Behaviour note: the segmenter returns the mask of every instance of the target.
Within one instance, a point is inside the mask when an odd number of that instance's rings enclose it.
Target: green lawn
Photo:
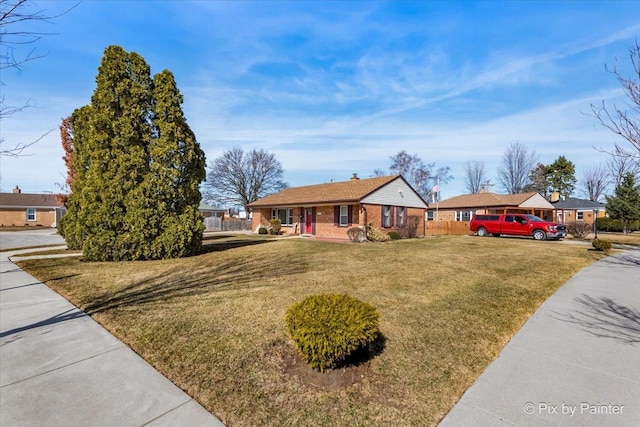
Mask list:
[[[76,257],[22,261],[20,266],[78,305],[229,426],[286,425],[435,425],[443,417],[539,305],[577,271],[603,256],[585,245],[517,239],[458,236],[357,244],[326,242],[295,238],[279,239],[239,236],[207,240],[202,255],[176,260],[138,262],[90,263]],[[285,333],[283,318],[288,307],[309,295],[328,292],[347,293],[378,308],[383,339],[372,356],[356,366],[321,374],[301,363]]]

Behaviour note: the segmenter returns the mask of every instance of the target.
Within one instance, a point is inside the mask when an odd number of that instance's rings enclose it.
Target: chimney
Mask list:
[[[353,174],[350,180],[357,180],[361,179],[357,176],[357,173],[353,173]]]
[[[550,196],[550,201],[551,203],[558,202],[560,199],[560,193],[558,192],[552,192]]]
[[[13,194],[20,194],[21,192],[21,188],[20,190],[19,186],[15,185],[17,186],[13,189]]]

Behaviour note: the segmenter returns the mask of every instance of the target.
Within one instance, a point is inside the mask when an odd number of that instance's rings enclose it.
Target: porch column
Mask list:
[[[359,218],[358,225],[361,226],[366,226],[367,222],[367,211],[365,206],[361,205],[360,204],[359,211]]]

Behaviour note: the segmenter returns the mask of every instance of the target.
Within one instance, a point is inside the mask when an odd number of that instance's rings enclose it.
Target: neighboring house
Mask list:
[[[256,230],[260,224],[268,226],[271,219],[280,218],[282,225],[281,232],[344,239],[348,239],[347,231],[349,227],[363,225],[370,223],[384,232],[401,230],[407,226],[409,217],[416,217],[417,225],[417,236],[424,236],[426,203],[402,176],[398,175],[361,179],[355,173],[349,181],[345,181],[299,187],[291,187],[249,204],[252,211],[252,230]]]
[[[476,194],[466,194],[447,199],[431,205],[427,212],[427,220],[456,221],[470,221],[475,214],[498,214],[515,213],[532,214],[551,222],[554,216],[554,206],[541,195],[535,192],[503,195],[485,192]]]
[[[66,211],[66,208],[59,205],[54,194],[31,194],[23,193],[17,185],[11,193],[0,193],[0,227],[19,226],[32,226],[57,227],[58,222]]]
[[[227,210],[219,208],[215,208],[207,204],[202,200],[198,208],[203,218],[216,217],[220,217],[220,218],[224,217]]]
[[[554,221],[562,223],[569,223],[575,221],[583,221],[589,224],[593,224],[594,220],[594,217],[606,217],[606,204],[583,199],[568,197],[570,198],[561,199],[551,202],[555,209],[556,214]]]

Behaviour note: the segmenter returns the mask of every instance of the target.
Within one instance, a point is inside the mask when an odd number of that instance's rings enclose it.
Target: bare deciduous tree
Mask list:
[[[465,164],[464,169],[464,173],[465,177],[464,179],[466,190],[471,194],[476,194],[480,192],[484,183],[486,180],[486,166],[484,162],[476,160],[468,160]]]
[[[631,173],[636,179],[636,181],[640,182],[640,164],[630,157],[616,156],[611,156],[607,162],[607,166],[614,188],[617,188],[622,182],[624,177],[627,173]]]
[[[503,189],[510,194],[516,194],[525,191],[530,185],[529,175],[537,163],[538,157],[535,150],[530,150],[524,145],[517,142],[511,144],[506,150],[502,158],[502,163],[498,170],[498,179]]]
[[[435,169],[435,163],[425,164],[423,160],[416,154],[412,156],[408,154],[404,149],[396,155],[390,157],[391,163],[390,169],[391,173],[400,174],[409,182],[419,195],[425,199],[439,199],[440,188],[436,188],[436,183],[445,184],[453,179],[450,173],[450,168],[446,166]],[[373,172],[378,174],[383,171],[377,170]]]
[[[635,46],[629,47],[629,57],[631,65],[631,76],[627,77],[617,64],[610,68],[605,66],[606,71],[614,75],[621,86],[628,101],[625,108],[614,104],[610,107],[606,105],[604,100],[598,105],[591,104],[591,114],[604,126],[627,141],[631,147],[615,144],[614,151],[610,154],[620,157],[632,158],[636,163],[640,164],[640,43],[636,41]]]
[[[59,14],[52,15],[46,14],[46,10],[32,10],[37,6],[32,0],[0,0],[0,70],[11,68],[22,69],[25,63],[41,58],[47,55],[37,52],[34,47],[24,54],[18,55],[17,48],[31,45],[50,33],[31,31],[20,28],[22,24],[34,21],[48,23],[52,20],[65,14],[78,5],[79,2]],[[24,150],[35,144],[48,134],[51,130],[35,140],[30,142],[15,142],[11,148],[5,148],[4,138],[0,138],[1,147],[0,156],[17,157],[23,155]],[[21,107],[6,105],[4,95],[0,95],[0,120],[4,120],[25,109],[33,106],[31,100],[26,101]],[[5,82],[0,82],[3,87]]]
[[[579,182],[580,190],[590,201],[598,201],[605,193],[605,191],[610,182],[610,176],[606,168],[601,163],[584,170],[583,174]]]
[[[288,183],[282,180],[283,170],[281,165],[274,155],[263,150],[253,150],[245,153],[241,148],[235,147],[227,151],[210,163],[210,169],[207,175],[205,198],[214,203],[224,206],[242,206],[248,213],[248,204],[268,195],[288,187]]]

